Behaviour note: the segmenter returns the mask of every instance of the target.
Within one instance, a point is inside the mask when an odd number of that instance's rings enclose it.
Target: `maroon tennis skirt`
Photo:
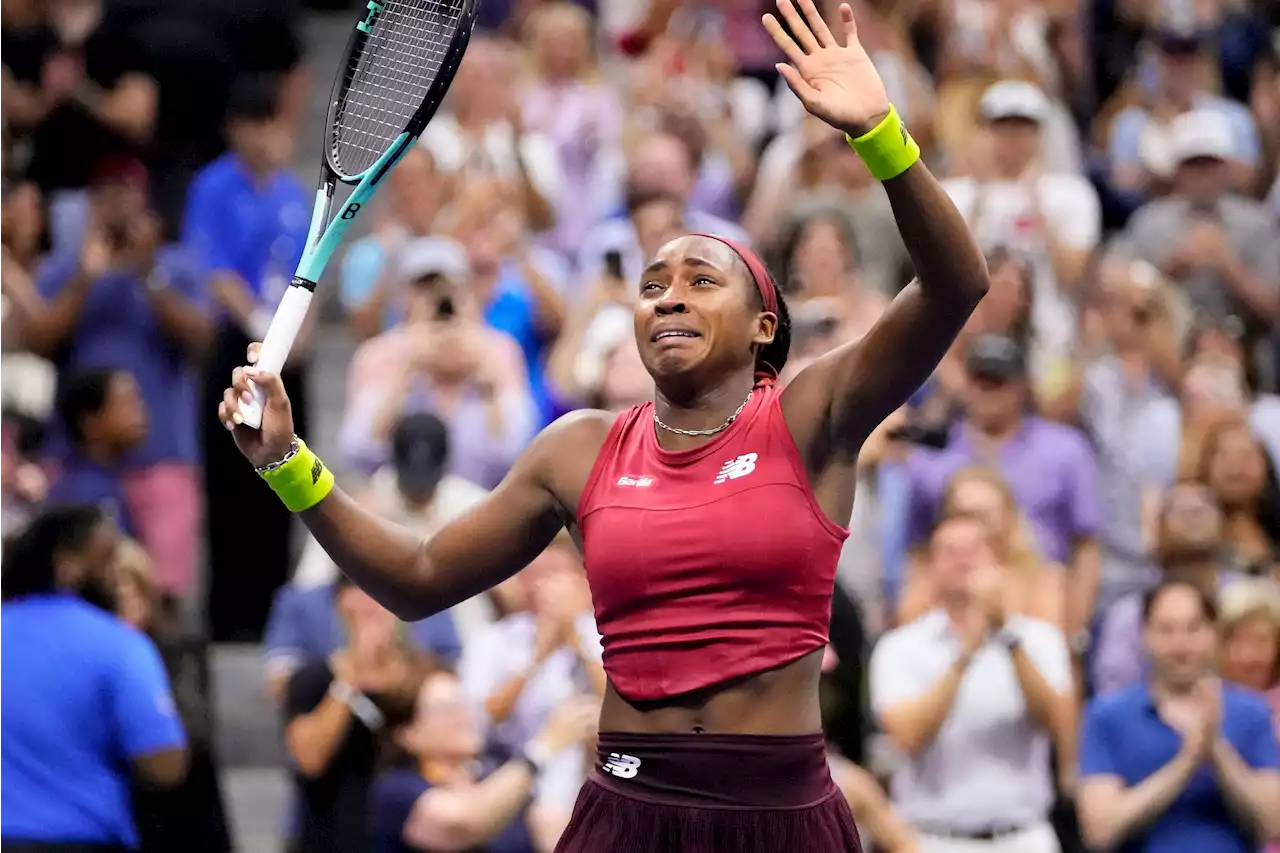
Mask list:
[[[581,790],[569,824],[556,848],[556,853],[844,853],[862,851],[850,808],[830,776],[823,735],[778,736],[682,734],[662,735],[600,733],[596,766]]]

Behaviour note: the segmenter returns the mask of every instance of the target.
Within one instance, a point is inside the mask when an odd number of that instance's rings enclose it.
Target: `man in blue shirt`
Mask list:
[[[139,844],[129,794],[132,776],[151,786],[170,787],[182,782],[187,766],[186,741],[160,656],[149,638],[112,615],[113,581],[109,574],[121,538],[117,529],[95,506],[69,506],[47,510],[4,549],[0,622],[0,774],[0,842],[7,851],[29,845],[94,845],[104,850],[130,850]]]
[[[57,408],[58,416],[70,434],[72,448],[63,462],[47,498],[50,505],[79,503],[99,507],[125,533],[132,536],[134,531],[121,480],[124,460],[130,450],[146,441],[148,427],[148,412],[133,376],[123,370],[99,369],[75,374],[60,381]]]
[[[139,538],[156,564],[157,582],[167,594],[184,595],[194,590],[195,544],[200,534],[199,490],[195,471],[198,455],[192,364],[201,357],[212,333],[205,299],[191,257],[179,247],[161,245],[161,223],[148,206],[148,174],[139,161],[119,158],[100,161],[93,172],[92,207],[89,226],[77,251],[53,254],[35,273],[39,296],[26,331],[31,349],[57,362],[61,375],[102,367],[131,373],[151,414],[152,426],[145,440],[124,459],[122,486]],[[65,425],[57,424],[44,451],[57,463],[70,450]]]
[[[204,376],[202,400],[220,399],[228,373],[245,363],[248,343],[261,340],[305,247],[310,217],[310,193],[286,167],[290,145],[288,130],[279,118],[277,92],[271,81],[250,77],[235,84],[225,126],[230,151],[200,170],[190,188],[182,238],[204,267],[205,285],[220,316]],[[208,563],[210,569],[209,618],[214,641],[258,641],[273,593],[289,576],[292,525],[288,512],[239,456],[229,435],[206,404],[201,410],[204,444]],[[308,409],[302,365],[308,330],[306,323],[282,376],[297,415],[304,417]],[[297,427],[304,435],[305,421]]]
[[[1150,658],[1151,679],[1146,683],[1099,696],[1088,707],[1080,739],[1078,809],[1085,840],[1094,847],[1137,853],[1249,853],[1258,849],[1260,840],[1280,838],[1280,750],[1265,699],[1252,691],[1221,683],[1211,674],[1217,646],[1215,604],[1205,591],[1185,581],[1166,580],[1145,596],[1143,604],[1144,645]]]

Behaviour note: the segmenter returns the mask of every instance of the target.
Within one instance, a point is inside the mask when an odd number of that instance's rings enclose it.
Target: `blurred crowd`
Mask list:
[[[873,849],[946,853],[1082,850],[1247,851],[1280,833],[1280,181],[1280,6],[1269,0],[852,0],[860,38],[914,135],[986,253],[992,288],[931,380],[865,444],[836,594],[822,698],[835,773]],[[51,817],[19,819],[48,790],[22,782],[41,759],[10,699],[41,680],[40,631],[72,617],[18,618],[36,592],[85,592],[87,575],[109,566],[109,596],[87,596],[155,640],[191,766],[178,789],[135,796],[135,825],[112,843],[149,850],[230,850],[213,751],[206,642],[260,642],[296,789],[281,842],[291,851],[551,851],[594,755],[592,722],[606,680],[579,553],[566,537],[501,587],[420,623],[405,626],[342,577],[237,454],[214,412],[226,380],[264,330],[305,246],[311,175],[295,173],[309,102],[324,98],[334,56],[304,56],[301,4],[252,0],[6,0],[3,6],[3,521],[5,550],[3,836],[9,839],[86,840]],[[628,409],[654,395],[632,337],[631,307],[646,258],[671,237],[695,230],[746,241],[770,261],[794,317],[790,375],[837,344],[862,337],[913,274],[885,195],[838,133],[809,117],[779,79],[759,0],[484,0],[477,31],[444,105],[329,270],[284,376],[302,435],[316,386],[342,381],[345,398],[335,446],[320,448],[364,504],[427,537],[494,489],[538,429],[572,408]],[[313,361],[321,336],[353,342],[345,377],[327,375]],[[533,788],[504,767],[534,745],[555,759]],[[52,565],[50,583],[9,583],[15,558]],[[118,532],[107,545],[84,532],[95,524]]]

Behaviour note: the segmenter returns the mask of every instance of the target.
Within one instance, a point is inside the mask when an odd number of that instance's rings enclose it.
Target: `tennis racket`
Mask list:
[[[354,27],[332,88],[321,171],[305,251],[274,315],[259,354],[258,367],[276,374],[283,368],[302,325],[320,277],[349,227],[364,209],[387,174],[416,141],[439,106],[455,74],[471,37],[479,0],[368,0],[365,14]],[[255,386],[253,403],[239,408],[246,425],[260,428],[264,395]],[[329,220],[337,183],[355,185],[339,214]]]

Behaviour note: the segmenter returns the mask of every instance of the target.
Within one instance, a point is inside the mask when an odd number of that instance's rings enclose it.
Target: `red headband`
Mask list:
[[[780,320],[776,285],[765,264],[755,252],[745,245],[722,236],[704,233],[696,233],[692,236],[703,237],[717,241],[727,246],[736,253],[747,267],[761,296],[765,310]],[[777,370],[767,362],[760,361],[760,369],[757,373],[757,382],[764,384],[773,384],[777,379]]]
[[[727,246],[737,254],[747,267],[762,298],[765,310],[778,317],[778,306],[776,286],[766,266],[756,253],[745,245],[721,236],[703,233],[697,233],[692,236],[703,237],[718,241]]]

